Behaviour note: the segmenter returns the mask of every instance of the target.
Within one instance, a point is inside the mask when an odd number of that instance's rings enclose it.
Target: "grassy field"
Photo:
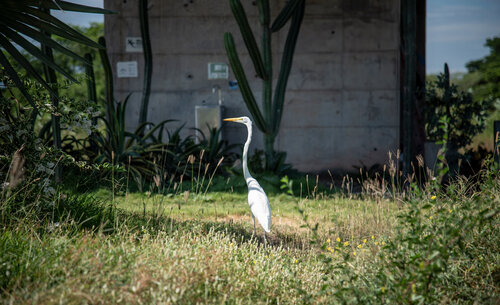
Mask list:
[[[319,223],[318,232],[325,238],[360,239],[367,238],[373,235],[380,236],[387,236],[391,234],[391,229],[396,221],[397,206],[391,201],[374,202],[369,200],[347,199],[340,196],[332,196],[315,199],[302,199],[283,194],[279,195],[269,195],[272,209],[272,222],[273,230],[272,239],[280,242],[281,238],[294,235],[308,240],[310,231],[307,227]],[[243,193],[224,193],[217,192],[197,195],[183,194],[168,196],[156,194],[151,195],[135,193],[115,198],[117,207],[124,210],[137,215],[150,215],[156,217],[165,217],[179,221],[209,221],[230,224],[237,224],[249,232],[253,230],[251,216],[247,201],[247,195]],[[101,190],[100,196],[111,197]],[[259,237],[263,232],[258,226]]]
[[[85,195],[65,197],[54,209],[51,219],[36,222],[27,218],[6,224],[0,235],[0,282],[2,289],[1,303],[11,304],[260,304],[403,303],[413,304],[446,303],[478,303],[495,304],[499,301],[500,264],[498,212],[500,188],[498,179],[491,179],[484,188],[475,190],[472,197],[464,184],[443,193],[418,194],[407,200],[350,198],[342,194],[304,198],[281,195],[270,195],[273,220],[269,243],[265,246],[262,241],[262,229],[258,227],[256,237],[252,236],[252,223],[245,194],[228,192],[219,193],[163,195],[146,193],[130,193],[113,196],[111,190],[101,189]],[[68,205],[64,213],[55,211],[62,205]]]

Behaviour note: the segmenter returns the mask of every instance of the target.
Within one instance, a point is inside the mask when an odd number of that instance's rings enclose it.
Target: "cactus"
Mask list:
[[[108,55],[107,56],[106,43],[105,38],[101,36],[98,40],[99,44],[103,46],[103,48],[99,49],[99,53],[101,61],[103,66],[105,78],[106,105],[106,116],[109,122],[112,120],[112,115],[114,111],[113,78],[111,66]]]
[[[259,129],[263,132],[266,156],[266,169],[271,170],[276,168],[275,164],[279,159],[274,150],[274,142],[279,130],[283,109],[287,84],[292,64],[293,56],[305,9],[305,0],[290,0],[270,26],[270,13],[269,0],[258,0],[257,3],[262,31],[261,42],[261,49],[259,50],[253,33],[249,25],[245,11],[239,0],[230,0],[230,6],[236,20],[256,73],[263,83],[262,110],[258,105],[250,87],[245,73],[240,62],[232,34],[227,31],[224,36],[224,41],[227,55],[232,69],[238,82],[245,103]],[[283,52],[279,74],[273,96],[273,75],[272,66],[271,35],[281,29],[290,19],[291,22]]]
[[[90,53],[85,53],[84,57],[88,62],[89,63],[85,65],[85,71],[87,82],[88,100],[93,102],[97,104],[97,97],[95,81],[95,77],[93,67],[93,59]],[[93,125],[96,125],[97,121],[96,117],[95,119],[94,117]]]
[[[151,82],[153,65],[152,64],[152,53],[150,37],[149,33],[148,14],[147,8],[148,8],[148,0],[139,0],[139,12],[141,32],[142,42],[145,62],[144,73],[143,95],[142,96],[140,112],[139,119],[139,126],[147,121],[147,117],[149,100],[151,88]]]

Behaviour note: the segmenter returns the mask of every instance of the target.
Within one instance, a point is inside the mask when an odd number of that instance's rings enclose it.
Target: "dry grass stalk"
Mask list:
[[[153,178],[154,182],[156,186],[157,187],[159,188],[161,180],[160,176],[159,175],[155,175]]]
[[[24,148],[24,144],[23,144],[20,149],[16,150],[16,151],[13,156],[10,166],[9,171],[9,178],[8,189],[11,190],[17,187],[24,179],[25,168],[24,167],[25,162],[25,158],[21,153]]]

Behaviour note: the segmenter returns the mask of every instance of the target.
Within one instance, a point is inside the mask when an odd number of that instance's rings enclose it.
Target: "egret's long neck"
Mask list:
[[[248,156],[248,152],[249,146],[251,142],[252,132],[252,127],[251,122],[250,124],[246,124],[248,132],[248,136],[244,146],[243,153],[243,158],[242,156],[243,162],[243,172],[245,180],[248,184],[248,179],[252,178],[248,169],[248,164],[247,160]]]

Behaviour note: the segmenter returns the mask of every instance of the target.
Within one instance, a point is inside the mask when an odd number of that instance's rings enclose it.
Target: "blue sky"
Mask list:
[[[480,58],[488,54],[488,50],[484,45],[487,37],[500,36],[500,0],[427,0],[427,47],[426,51],[427,63],[427,73],[437,73],[442,71],[444,63],[448,62],[451,72],[466,72],[465,64],[469,61]],[[78,25],[87,25],[91,22],[103,22],[103,16],[96,14],[88,14],[54,11],[53,14],[65,22]],[[73,0],[73,2],[99,7],[103,7],[103,0]]]
[[[427,0],[427,43],[426,54],[427,66],[427,73],[435,73],[443,71],[444,62],[448,62],[451,72],[466,72],[465,65],[468,61],[481,58],[489,53],[489,49],[484,46],[486,39],[496,36],[500,36],[500,0]]]
[[[104,18],[103,15],[97,14],[79,13],[71,12],[56,10],[52,10],[52,14],[59,19],[67,23],[75,25],[86,26],[92,22],[104,22]],[[97,7],[103,7],[103,0],[68,0],[71,2],[90,6]]]

